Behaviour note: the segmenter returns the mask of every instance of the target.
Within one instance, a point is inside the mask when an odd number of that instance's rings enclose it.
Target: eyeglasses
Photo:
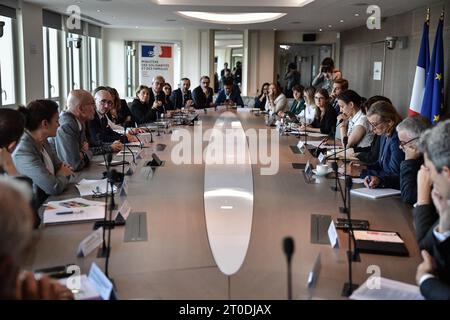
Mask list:
[[[374,129],[375,129],[383,123],[384,123],[384,121],[380,121],[382,122],[376,123],[368,122],[370,126]]]
[[[109,100],[106,100],[104,99],[99,102],[103,105],[108,104],[106,105],[111,106],[113,105],[113,101]]]
[[[415,137],[415,138],[409,140],[405,142],[401,141],[399,143],[399,147],[402,148],[403,148],[410,143],[418,139],[419,139],[419,137]]]

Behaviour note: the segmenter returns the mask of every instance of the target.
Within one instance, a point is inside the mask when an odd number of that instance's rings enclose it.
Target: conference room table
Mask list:
[[[134,212],[146,212],[148,240],[140,242],[124,242],[125,227],[117,226],[112,230],[109,275],[114,281],[119,299],[287,299],[287,265],[282,246],[283,238],[291,235],[296,243],[292,263],[293,299],[341,299],[342,288],[348,277],[348,266],[346,254],[348,234],[338,230],[340,248],[333,248],[329,245],[311,243],[311,214],[330,215],[333,219],[346,217],[338,212],[342,202],[340,192],[334,192],[329,188],[334,185],[334,179],[321,179],[320,184],[306,184],[301,170],[294,169],[291,163],[306,163],[312,154],[294,154],[290,147],[298,144],[299,138],[292,136],[279,136],[279,170],[277,174],[265,176],[260,174],[261,164],[252,164],[254,197],[251,233],[247,254],[241,268],[230,277],[222,273],[216,264],[208,239],[204,202],[204,186],[205,164],[191,164],[175,165],[171,160],[171,152],[176,142],[171,141],[171,134],[154,135],[154,144],[144,150],[145,155],[134,174],[125,178],[128,184],[128,200]],[[409,252],[409,257],[390,256],[361,253],[361,262],[353,263],[353,283],[361,284],[369,277],[368,266],[378,266],[382,277],[414,284],[417,267],[421,260],[415,237],[411,207],[402,203],[398,197],[375,200],[352,196],[352,218],[369,220],[371,229],[399,232]],[[72,263],[80,266],[83,273],[87,273],[93,261],[103,268],[105,259],[98,258],[95,251],[83,259],[76,256],[80,241],[93,232],[93,222],[87,223],[46,226],[42,228],[30,268],[35,269]],[[263,116],[241,110],[236,114],[244,130],[251,128],[269,130],[265,125]],[[100,156],[95,158],[90,167],[77,175],[76,179],[100,179],[105,167],[98,165],[104,158]],[[221,112],[208,110],[207,115],[200,111],[199,116],[204,130],[213,127]],[[308,289],[307,280],[319,253],[321,257],[321,266],[315,289]],[[143,165],[151,158],[151,153],[156,153],[166,164],[154,170]],[[52,200],[79,196],[73,184],[62,196],[52,198]],[[167,144],[165,151],[157,151],[156,144]],[[183,126],[185,130],[193,131],[195,126]],[[116,194],[116,202],[121,202]]]

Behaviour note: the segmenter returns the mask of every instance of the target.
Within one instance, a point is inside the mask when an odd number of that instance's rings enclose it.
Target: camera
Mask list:
[[[71,48],[72,47],[77,48],[75,49],[80,49],[82,46],[82,38],[68,38],[67,41],[67,47]]]
[[[3,35],[4,31],[3,31],[5,24],[5,22],[1,21],[0,22],[0,39]]]
[[[386,44],[387,49],[393,50],[395,48],[396,40],[397,42],[397,37],[386,37],[385,42],[385,46]]]

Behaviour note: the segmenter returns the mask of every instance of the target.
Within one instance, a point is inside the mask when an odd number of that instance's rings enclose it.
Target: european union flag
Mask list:
[[[424,96],[421,111],[421,115],[429,119],[434,124],[438,122],[443,108],[443,91],[444,81],[443,77],[444,73],[444,61],[443,38],[443,33],[444,15],[442,12],[439,22],[434,44],[433,53],[431,59],[429,70],[427,74],[426,84]]]

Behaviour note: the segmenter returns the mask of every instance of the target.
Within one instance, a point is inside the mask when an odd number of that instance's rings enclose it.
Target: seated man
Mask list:
[[[123,147],[122,143],[137,141],[136,137],[130,134],[124,135],[116,132],[110,128],[106,115],[113,104],[112,96],[107,90],[100,90],[95,95],[96,111],[94,114],[94,118],[88,122],[90,147],[102,147],[106,146],[105,152],[108,152],[108,146],[111,146],[111,150],[114,152],[120,151]]]
[[[405,119],[398,125],[396,129],[398,133],[400,148],[405,152],[405,160],[401,162],[400,169],[400,182],[401,198],[403,202],[413,205],[417,202],[417,173],[424,162],[423,160],[423,156],[418,148],[418,144],[421,134],[431,126],[429,122],[426,118],[419,116],[415,116],[413,117],[409,117]]]
[[[57,282],[45,276],[37,280],[32,273],[23,271],[24,266],[31,253],[30,250],[36,240],[33,236],[33,214],[28,204],[30,195],[25,195],[23,190],[15,183],[2,179],[0,182],[0,203],[2,204],[0,208],[0,300],[39,300],[43,299],[48,300],[66,300],[74,298],[72,292]]]
[[[342,93],[348,90],[349,88],[349,82],[345,79],[338,79],[333,82],[331,97],[332,100],[331,103],[336,112],[336,114],[340,114],[341,110],[340,109],[340,104],[339,106],[337,97]]]
[[[420,138],[419,149],[424,155],[424,164],[418,174],[418,186],[433,184],[432,199],[436,210],[432,205],[430,199],[422,196],[419,189],[418,201],[414,209],[414,222],[416,230],[416,236],[419,243],[424,261],[418,268],[416,278],[422,294],[427,299],[443,299],[450,300],[450,120],[439,123],[433,128],[426,131]],[[439,216],[437,220],[436,209]]]
[[[180,88],[177,89],[172,92],[171,99],[174,105],[175,110],[176,109],[186,108],[188,109],[194,106],[194,104],[192,94],[190,90],[191,83],[189,79],[187,78],[182,78]]]
[[[95,101],[91,94],[84,90],[75,90],[70,92],[67,101],[67,111],[61,113],[60,118],[60,126],[58,129],[56,137],[49,140],[54,144],[57,154],[60,159],[68,164],[76,171],[80,171],[88,165],[93,155],[86,137],[86,123],[94,119],[95,111]]]
[[[242,98],[238,90],[234,87],[233,82],[232,80],[228,79],[224,82],[224,89],[220,91],[220,92],[215,102],[216,107],[217,106],[223,105],[232,106],[237,105],[243,107],[244,105]]]
[[[213,97],[214,93],[212,88],[208,85],[210,85],[210,78],[207,76],[203,76],[200,80],[200,85],[193,90],[192,96],[194,103],[194,107],[197,109],[203,109],[215,107],[215,105],[213,102]]]
[[[165,93],[162,90],[165,83],[166,83],[164,77],[163,77],[159,75],[154,77],[152,82],[152,86],[149,91],[149,98],[148,103],[155,112],[155,120],[157,120],[158,113],[161,113],[165,111],[164,108]]]

